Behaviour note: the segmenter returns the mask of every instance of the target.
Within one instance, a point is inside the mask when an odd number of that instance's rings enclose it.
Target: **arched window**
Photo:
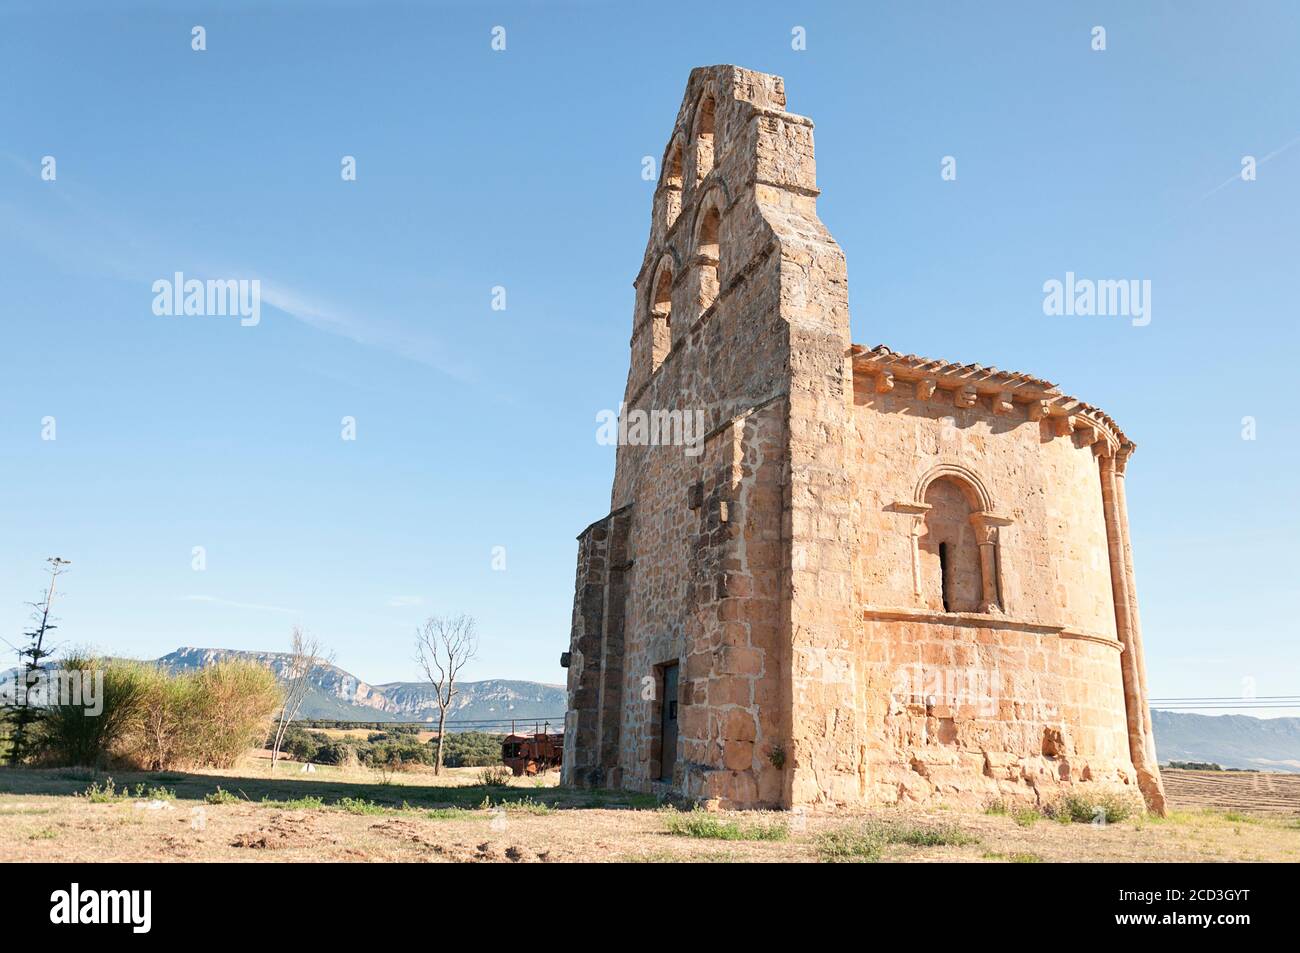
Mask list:
[[[663,195],[665,223],[670,229],[681,210],[683,179],[683,136],[679,134],[673,138],[666,158],[663,173]]]
[[[698,313],[703,314],[716,300],[719,290],[719,244],[720,212],[716,203],[711,203],[706,208],[700,218],[695,241],[696,250],[695,263],[699,273],[699,292]]]
[[[664,170],[664,186],[667,188],[680,190],[682,186],[682,167],[683,155],[682,140],[679,134],[674,139],[670,147]]]
[[[673,278],[671,265],[665,261],[660,264],[654,280],[650,302],[651,331],[652,335],[652,356],[651,373],[657,369],[669,352],[671,345],[671,301]]]
[[[929,507],[924,516],[924,533],[920,539],[921,575],[921,594],[928,609],[947,612],[978,612],[984,603],[981,558],[978,539],[971,521],[972,514],[979,512],[979,505],[972,488],[955,478],[946,476],[934,480],[925,491],[924,501]]]
[[[705,178],[713,168],[714,157],[715,102],[711,92],[702,98],[697,108],[694,139],[695,151],[695,178],[697,184]]]

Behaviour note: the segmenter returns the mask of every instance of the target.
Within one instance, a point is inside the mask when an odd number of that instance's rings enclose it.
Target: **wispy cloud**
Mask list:
[[[72,185],[61,182],[45,184],[60,201],[61,214],[50,206],[0,201],[0,229],[68,271],[141,283],[143,308],[152,301],[152,282],[180,271],[193,278],[259,278],[263,303],[311,328],[413,361],[461,382],[471,383],[475,376],[471,364],[448,353],[440,341],[428,332],[429,321],[423,319],[414,330],[393,320],[345,306],[320,291],[307,292],[260,269],[225,260],[217,267],[212,257],[197,252],[172,239],[163,228],[134,223],[121,214],[99,211],[100,203]],[[5,151],[0,154],[25,177],[38,180],[40,168],[29,160]]]
[[[187,595],[180,597],[181,601],[205,603],[234,608],[259,611],[265,611],[289,614],[298,614],[299,610],[285,607],[266,605],[229,600],[209,595]]]
[[[390,598],[387,603],[388,607],[394,608],[420,606],[424,603],[423,597],[419,596],[405,595],[398,595]]]
[[[436,340],[426,335],[409,333],[393,323],[370,317],[363,318],[337,306],[321,303],[294,289],[279,284],[273,279],[261,278],[262,301],[292,318],[318,330],[350,339],[357,343],[399,355],[463,382],[468,382],[474,377],[468,363],[452,360]]]

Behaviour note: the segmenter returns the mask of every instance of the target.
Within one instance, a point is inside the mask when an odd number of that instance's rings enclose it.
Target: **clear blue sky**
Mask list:
[[[653,184],[640,178],[642,156],[660,157],[692,66],[729,62],[785,75],[790,109],[815,119],[822,218],[848,254],[854,341],[1038,373],[1112,413],[1138,443],[1128,490],[1153,695],[1236,695],[1250,676],[1259,695],[1300,693],[1296,610],[1297,279],[1300,243],[1300,11],[1291,3],[813,4],[549,3],[387,4],[219,3],[5,3],[0,10],[0,635],[16,642],[48,554],[73,560],[60,610],[63,640],[147,658],[184,645],[282,649],[294,621],[322,636],[342,666],[371,681],[416,678],[411,633],[426,614],[465,611],[477,616],[484,645],[468,676],[563,680],[557,657],[568,643],[576,533],[607,510],[614,454],[594,441],[596,411],[618,406],[626,376],[634,277],[643,253]],[[192,277],[260,277],[266,302],[259,327],[242,329],[235,319],[154,316],[151,283],[178,270]],[[1065,274],[1152,280],[1152,322],[1043,315],[1042,283]],[[1259,158],[1257,182],[1236,179],[1244,154]],[[940,180],[942,156],[957,157],[958,181]],[[341,181],[342,156],[357,157],[357,182]],[[190,50],[192,25],[207,28],[207,51]],[[357,418],[358,440],[340,440],[342,416]],[[1107,28],[1107,51],[1090,50],[1092,26]],[[506,27],[507,51],[490,50],[492,26]],[[492,286],[507,288],[507,311],[490,309]],[[57,181],[40,179],[44,155],[57,158]],[[506,571],[492,571],[491,547],[506,546]],[[807,50],[791,50],[793,26],[807,28]],[[1241,440],[1243,416],[1257,418],[1257,440]],[[207,547],[207,571],[190,569],[196,545]],[[43,417],[56,417],[57,440],[41,441]]]

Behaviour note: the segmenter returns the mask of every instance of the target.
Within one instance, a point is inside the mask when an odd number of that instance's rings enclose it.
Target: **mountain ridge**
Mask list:
[[[309,678],[310,686],[298,716],[301,720],[324,719],[359,721],[435,721],[438,714],[431,683],[415,681],[369,683],[332,663],[318,662]],[[447,714],[448,726],[454,730],[456,723],[541,719],[562,720],[568,698],[562,686],[524,680],[488,679],[459,682]],[[153,661],[172,672],[196,670],[221,660],[240,659],[265,665],[281,676],[291,658],[288,653],[184,646]]]

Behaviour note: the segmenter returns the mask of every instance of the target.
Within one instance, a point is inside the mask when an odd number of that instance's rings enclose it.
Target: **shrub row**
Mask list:
[[[319,731],[308,730],[294,725],[286,733],[282,748],[288,756],[297,761],[334,765],[391,766],[405,768],[417,765],[432,765],[436,756],[436,739],[421,744],[416,738],[416,729],[393,729],[370,733],[364,741],[353,738],[337,739]],[[500,736],[479,732],[447,734],[443,744],[444,764],[450,767],[480,767],[501,764]]]
[[[41,721],[38,761],[101,767],[114,762],[151,771],[191,766],[232,767],[241,754],[263,742],[272,717],[282,703],[282,692],[274,675],[268,668],[246,661],[223,661],[192,672],[173,674],[147,663],[71,657],[59,667],[65,671],[81,670],[83,682],[102,672],[102,711],[95,715],[79,704],[48,708]]]

